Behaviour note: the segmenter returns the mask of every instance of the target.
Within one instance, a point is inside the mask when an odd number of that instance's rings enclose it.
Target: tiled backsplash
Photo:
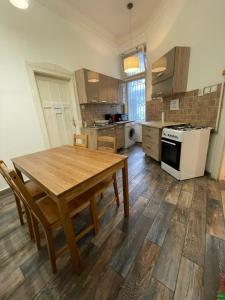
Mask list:
[[[219,103],[221,85],[219,84],[217,87],[217,91],[206,94],[202,96],[198,96],[198,90],[187,92],[179,96],[171,97],[164,98],[162,103],[159,99],[148,101],[146,104],[146,117],[147,121],[154,120],[161,120],[161,113],[165,111],[165,120],[168,121],[181,122],[190,123],[194,125],[198,125],[207,126],[215,128]],[[179,110],[170,110],[170,100],[179,98]]]
[[[99,104],[88,104],[84,105],[81,105],[81,113],[83,122],[87,122],[88,126],[89,125],[93,124],[94,120],[105,119],[105,114],[110,114],[123,113],[124,111],[124,106],[122,105],[117,105]]]

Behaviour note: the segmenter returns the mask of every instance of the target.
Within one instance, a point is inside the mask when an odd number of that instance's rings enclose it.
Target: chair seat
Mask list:
[[[69,209],[70,217],[72,217],[80,211],[89,206],[90,199],[99,195],[113,183],[113,181],[112,177],[110,177],[101,182],[81,195],[69,202]],[[37,202],[37,203],[40,209],[45,216],[47,220],[50,225],[56,225],[61,222],[60,221],[60,216],[56,202],[49,197],[45,197],[41,199]]]
[[[27,190],[30,194],[34,200],[41,198],[39,197],[45,196],[45,194],[43,190],[34,182],[33,181],[29,181],[25,183],[25,186]]]

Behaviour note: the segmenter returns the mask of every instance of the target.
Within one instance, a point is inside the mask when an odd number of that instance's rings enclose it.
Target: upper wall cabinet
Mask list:
[[[190,53],[190,47],[175,47],[168,52],[158,60],[152,65],[152,97],[168,96],[179,93],[185,92],[187,87],[188,74]]]
[[[80,104],[95,103],[122,104],[123,100],[120,92],[120,86],[123,82],[121,80],[114,78],[92,71],[86,69],[82,69],[75,72],[76,82],[79,100]]]

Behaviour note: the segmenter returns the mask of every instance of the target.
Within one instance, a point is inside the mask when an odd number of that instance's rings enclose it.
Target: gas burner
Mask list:
[[[167,127],[174,130],[183,131],[188,131],[202,129],[206,127],[202,126],[194,126],[190,124],[187,124],[183,125],[177,125],[169,127]]]

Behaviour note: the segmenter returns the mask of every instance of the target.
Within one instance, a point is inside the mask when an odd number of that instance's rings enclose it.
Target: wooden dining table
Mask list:
[[[113,174],[122,169],[123,189],[124,217],[129,217],[128,173],[127,156],[110,153],[67,145],[50,149],[11,159],[18,175],[23,179],[22,173],[35,182],[57,203],[61,218],[73,266],[76,271],[80,272],[82,268],[81,262],[74,234],[72,221],[69,215],[68,203],[78,196]]]

